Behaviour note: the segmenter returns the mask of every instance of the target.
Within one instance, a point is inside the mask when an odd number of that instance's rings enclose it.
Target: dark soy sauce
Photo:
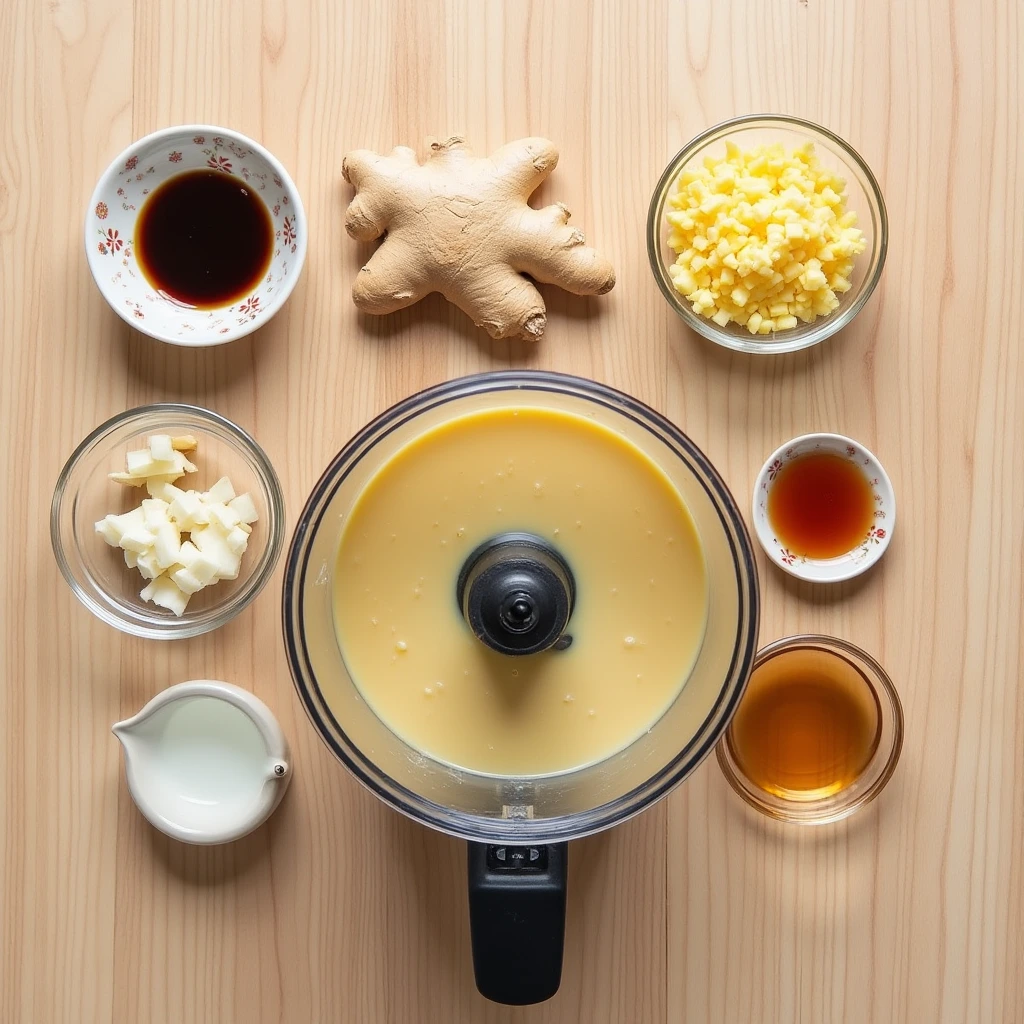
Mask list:
[[[136,258],[147,280],[158,291],[176,301],[196,308],[209,309],[232,305],[251,294],[267,272],[273,251],[274,231],[269,211],[244,180],[220,171],[203,169],[185,172],[168,179],[151,193],[141,210],[136,227],[135,240]]]

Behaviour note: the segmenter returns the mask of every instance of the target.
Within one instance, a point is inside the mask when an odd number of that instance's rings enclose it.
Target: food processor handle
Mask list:
[[[542,1002],[555,994],[560,984],[564,942],[568,851],[566,843],[544,846],[492,845],[470,842],[468,853],[469,904],[472,948],[476,983],[481,995],[500,1004],[521,1005]]]

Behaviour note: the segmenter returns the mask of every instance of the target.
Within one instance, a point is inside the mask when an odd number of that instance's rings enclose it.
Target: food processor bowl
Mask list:
[[[654,803],[690,774],[717,744],[741,698],[756,652],[759,614],[757,574],[751,541],[735,500],[707,457],[670,421],[632,397],[592,381],[540,370],[484,373],[438,385],[398,403],[360,431],[337,456],[316,485],[300,517],[288,555],[283,592],[284,634],[292,676],[304,708],[323,740],[354,775],[388,805],[422,823],[470,842],[471,919],[478,984],[486,996],[505,1002],[534,1002],[553,994],[560,974],[564,900],[565,843],[620,823]],[[619,433],[660,467],[681,495],[699,535],[706,566],[708,596],[706,631],[688,679],[664,714],[632,743],[601,761],[573,771],[521,778],[480,774],[440,762],[404,742],[373,712],[348,672],[336,634],[332,582],[345,520],[362,490],[388,460],[414,438],[455,417],[491,409],[530,407],[577,414]]]

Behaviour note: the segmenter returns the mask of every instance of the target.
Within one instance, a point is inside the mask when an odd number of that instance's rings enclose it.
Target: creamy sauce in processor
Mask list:
[[[334,579],[334,609],[340,649],[355,685],[380,719],[411,746],[441,761],[475,772],[522,777],[571,770],[608,757],[650,728],[669,707],[684,684],[700,650],[707,613],[707,577],[699,538],[682,498],[665,474],[637,446],[611,430],[575,413],[526,407],[494,409],[461,416],[424,432],[391,457],[363,489],[344,526]],[[456,582],[466,558],[482,542],[507,531],[527,531],[548,540],[568,562],[576,582],[576,603],[566,631],[574,638],[570,648],[520,656],[497,654],[473,635],[456,601]]]

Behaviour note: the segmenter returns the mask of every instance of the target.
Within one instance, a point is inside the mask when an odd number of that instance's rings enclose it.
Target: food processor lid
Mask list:
[[[456,585],[456,602],[477,639],[501,654],[517,656],[535,654],[551,648],[562,651],[571,645],[573,637],[565,632],[575,603],[575,581],[568,563],[552,544],[534,533],[508,532],[493,536],[471,552],[462,567]]]

